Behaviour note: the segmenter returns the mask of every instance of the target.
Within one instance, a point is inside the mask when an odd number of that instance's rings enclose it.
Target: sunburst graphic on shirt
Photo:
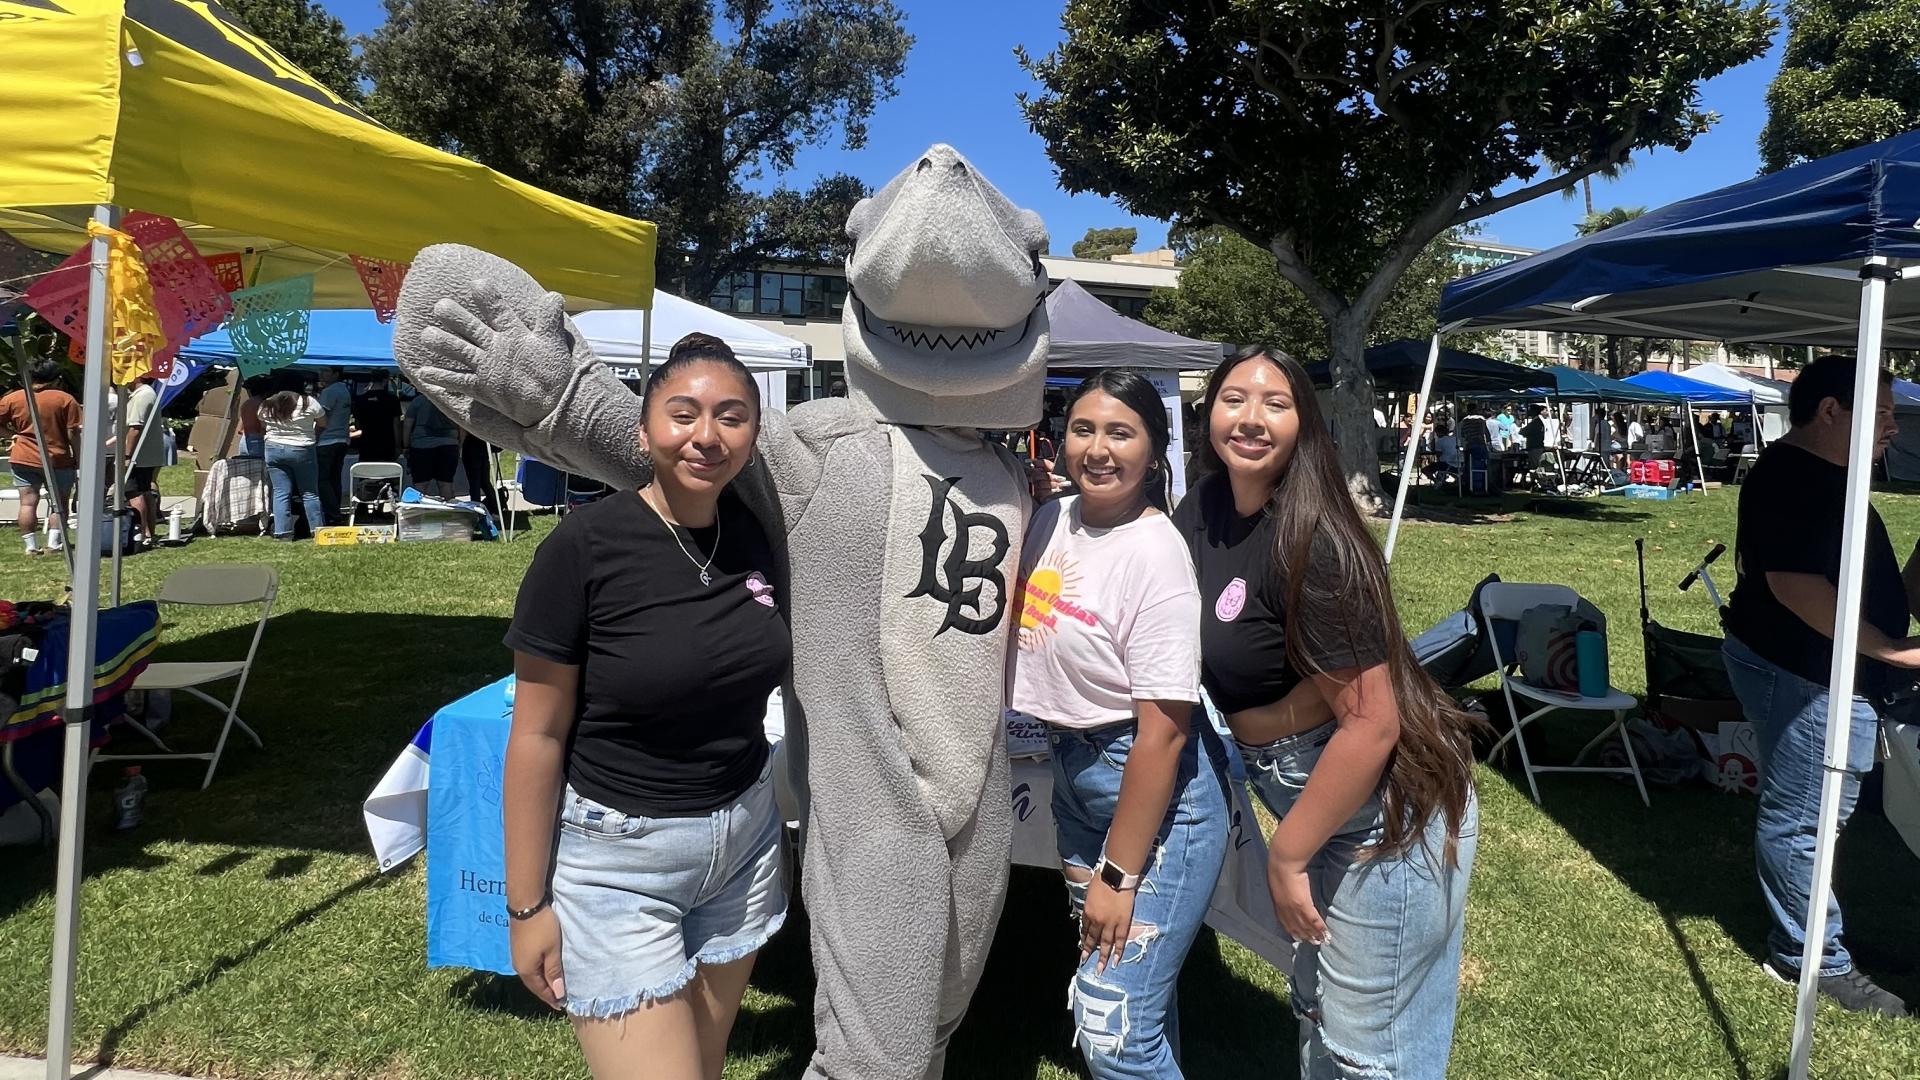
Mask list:
[[[1058,632],[1060,619],[1076,620],[1092,626],[1097,619],[1077,603],[1081,578],[1072,558],[1061,552],[1050,552],[1028,576],[1024,585],[1018,644],[1022,648],[1032,648]]]

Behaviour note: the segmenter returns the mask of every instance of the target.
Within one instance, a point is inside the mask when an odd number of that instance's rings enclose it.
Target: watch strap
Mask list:
[[[1116,891],[1132,891],[1138,889],[1143,875],[1127,873],[1102,856],[1095,867],[1095,875],[1105,884]]]

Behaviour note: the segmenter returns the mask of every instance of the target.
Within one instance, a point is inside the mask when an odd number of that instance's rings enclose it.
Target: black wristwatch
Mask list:
[[[546,893],[535,905],[522,909],[516,909],[508,906],[505,911],[511,920],[518,921],[524,921],[546,909],[551,903],[551,893]]]

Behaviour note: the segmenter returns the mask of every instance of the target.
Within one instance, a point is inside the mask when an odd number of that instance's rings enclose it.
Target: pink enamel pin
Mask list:
[[[1234,622],[1244,609],[1247,597],[1247,587],[1244,579],[1235,577],[1225,588],[1218,597],[1214,608],[1216,617],[1220,622]]]
[[[765,606],[770,607],[776,606],[772,587],[758,571],[749,574],[745,583],[746,587],[756,601]]]

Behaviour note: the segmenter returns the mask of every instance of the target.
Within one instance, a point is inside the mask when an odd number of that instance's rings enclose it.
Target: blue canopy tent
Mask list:
[[[1686,377],[1665,371],[1647,371],[1626,378],[1624,382],[1677,395],[1687,400],[1689,429],[1693,434],[1697,459],[1699,453],[1697,429],[1693,423],[1693,408],[1728,408],[1745,407],[1750,417],[1754,441],[1757,447],[1763,439],[1760,413],[1753,393]]]
[[[1539,373],[1534,369],[1507,363],[1465,350],[1442,348],[1434,387],[1443,395],[1472,391],[1495,391],[1517,386],[1528,386]],[[1364,362],[1376,387],[1402,391],[1418,389],[1426,362],[1427,344],[1409,339],[1400,339],[1371,347],[1364,353]],[[1324,387],[1331,384],[1330,363],[1320,362],[1306,367],[1314,385]]]
[[[1855,348],[1858,357],[1833,655],[1819,827],[1789,1073],[1796,1080],[1808,1077],[1815,1001],[1849,733],[1851,688],[1854,684],[1875,412],[1883,347],[1920,348],[1920,289],[1893,287],[1920,278],[1920,130],[1680,201],[1627,223],[1447,285],[1443,296],[1425,384],[1430,386],[1441,337],[1462,328],[1521,328],[1577,333]],[[1397,502],[1386,548],[1390,557],[1402,509]]]

